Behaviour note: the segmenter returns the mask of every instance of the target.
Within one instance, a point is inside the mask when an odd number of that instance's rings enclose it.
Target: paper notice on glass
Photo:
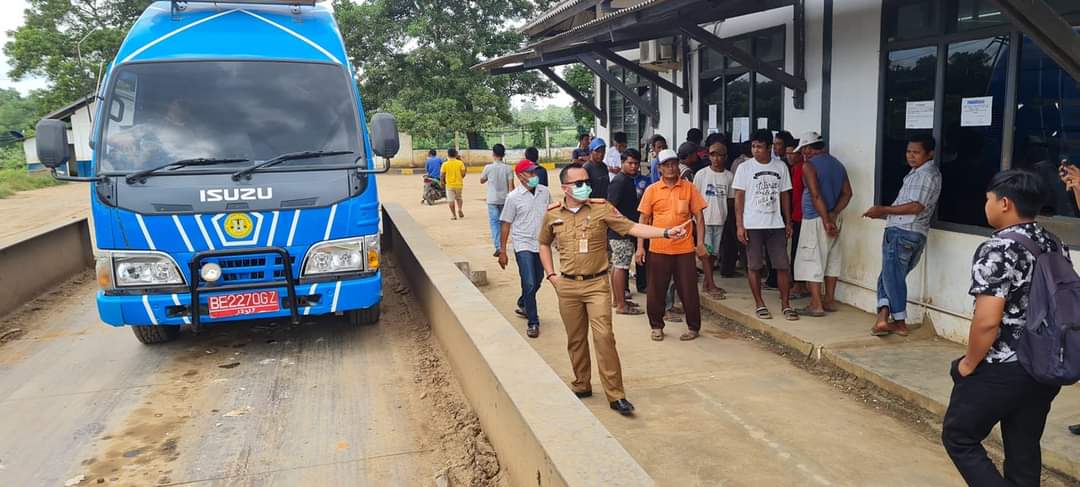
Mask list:
[[[933,129],[934,107],[934,101],[909,101],[906,105],[906,116],[905,129]]]
[[[768,127],[769,119],[767,118],[758,118],[757,121],[757,128],[760,129],[767,129]]]
[[[708,133],[712,134],[718,132],[717,120],[718,120],[717,116],[718,112],[717,109],[717,105],[711,103],[708,107]]]
[[[732,120],[732,141],[734,142],[741,143],[747,141],[751,135],[750,130],[751,119],[748,117],[734,117]]]
[[[962,98],[961,111],[961,126],[966,127],[984,127],[992,125],[993,96],[982,97]]]

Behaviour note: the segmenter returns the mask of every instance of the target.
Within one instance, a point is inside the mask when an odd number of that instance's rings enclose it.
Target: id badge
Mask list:
[[[584,238],[580,239],[579,240],[579,253],[583,254],[587,254],[589,250],[588,249],[588,239]]]

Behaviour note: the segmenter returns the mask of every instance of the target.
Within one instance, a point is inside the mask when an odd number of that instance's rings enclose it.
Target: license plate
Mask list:
[[[280,307],[279,295],[278,291],[255,291],[242,293],[210,296],[208,300],[209,316],[213,318],[223,318],[279,311]]]

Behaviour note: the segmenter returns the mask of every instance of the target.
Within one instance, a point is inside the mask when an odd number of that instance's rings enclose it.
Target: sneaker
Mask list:
[[[538,323],[533,325],[529,325],[527,329],[527,336],[531,338],[537,338],[540,333],[539,327]]]
[[[520,308],[516,308],[518,309],[515,309],[515,314],[520,317],[523,318],[528,318],[526,311]]]

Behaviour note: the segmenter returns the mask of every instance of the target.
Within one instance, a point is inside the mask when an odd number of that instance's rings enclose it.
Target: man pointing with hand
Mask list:
[[[570,358],[574,372],[573,391],[580,398],[591,397],[591,365],[587,333],[591,329],[597,357],[600,379],[611,408],[625,416],[631,415],[635,407],[625,398],[620,364],[612,328],[612,302],[607,275],[609,264],[607,252],[607,229],[641,238],[684,239],[687,235],[687,222],[673,228],[660,228],[634,223],[623,216],[603,199],[589,199],[591,192],[589,174],[581,164],[575,163],[564,168],[559,176],[565,196],[563,202],[553,204],[546,213],[540,232],[540,257],[546,278],[554,287],[559,299],[560,313],[566,328]],[[552,252],[552,243],[558,248],[560,259],[560,273],[555,273]]]

